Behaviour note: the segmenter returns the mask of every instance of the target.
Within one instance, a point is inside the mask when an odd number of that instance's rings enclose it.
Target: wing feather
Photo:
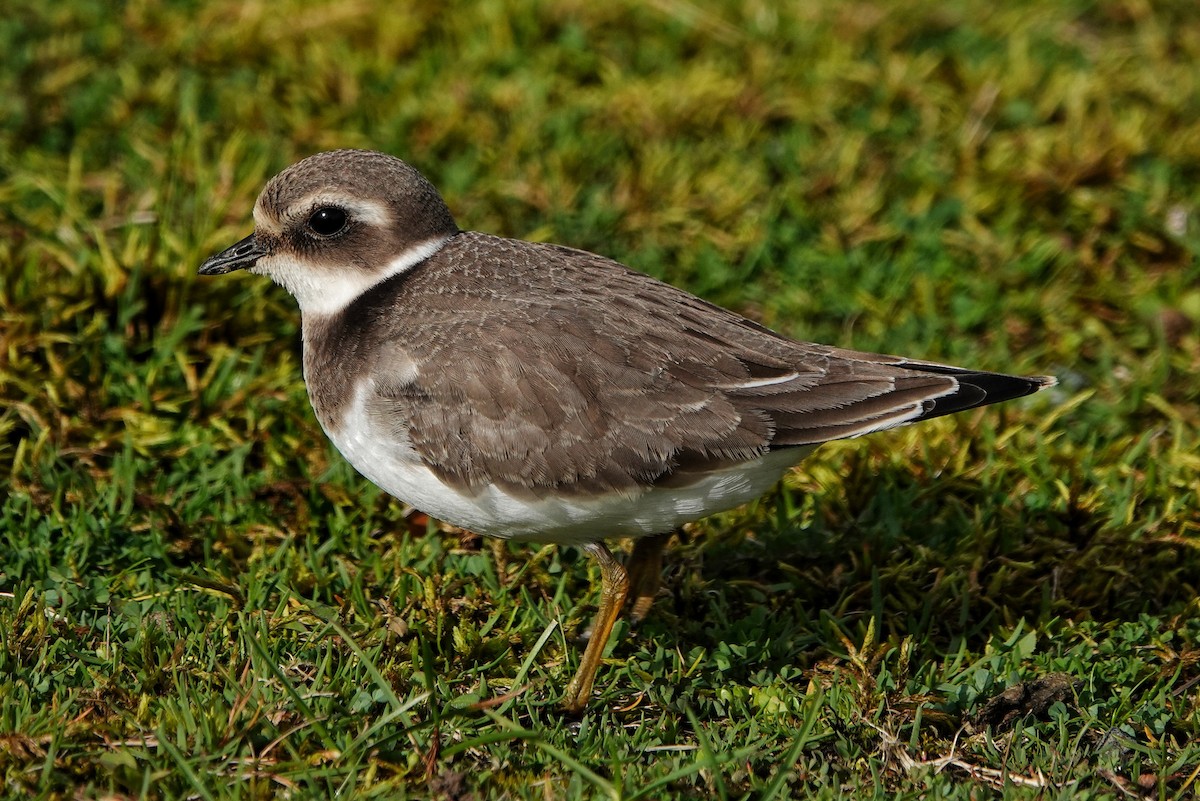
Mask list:
[[[394,304],[412,315],[378,349],[403,348],[404,382],[380,381],[383,412],[404,420],[413,449],[444,481],[465,489],[494,485],[521,494],[623,492],[670,479],[678,470],[701,471],[756,458],[771,450],[818,444],[1029,394],[1049,384],[1053,379],[1010,376],[788,340],[755,323],[596,255],[557,247],[464,233],[404,280]]]

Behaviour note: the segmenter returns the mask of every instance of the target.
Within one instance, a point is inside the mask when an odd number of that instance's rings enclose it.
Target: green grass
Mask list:
[[[170,3],[18,2],[0,21],[0,550],[0,796],[15,798],[229,798],[354,796],[388,798],[1187,798],[1200,788],[1200,35],[1200,14],[1191,2],[924,3],[913,0],[823,4],[650,2]],[[1061,386],[1022,402],[824,448],[761,501],[694,526],[670,552],[663,596],[636,633],[622,623],[590,712],[573,722],[556,711],[596,597],[590,565],[574,550],[512,546],[504,576],[479,538],[418,524],[342,462],[311,417],[300,376],[298,313],[283,291],[251,276],[199,280],[199,260],[247,233],[256,192],[271,174],[312,151],[342,146],[372,147],[406,157],[439,185],[463,227],[598,250],[801,338],[1006,370],[1058,374]],[[1059,691],[1004,713],[996,698],[1022,681],[1041,689],[1059,673]]]

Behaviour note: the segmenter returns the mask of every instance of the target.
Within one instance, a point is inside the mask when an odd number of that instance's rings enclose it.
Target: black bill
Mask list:
[[[228,273],[236,270],[250,268],[266,253],[258,244],[253,233],[230,247],[206,259],[200,266],[198,272],[202,275],[219,275]]]

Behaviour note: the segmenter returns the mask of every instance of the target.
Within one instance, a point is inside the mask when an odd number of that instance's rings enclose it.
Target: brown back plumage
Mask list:
[[[1026,395],[1054,382],[1049,378],[1008,376],[788,340],[740,316],[597,255],[567,248],[462,232],[412,271],[388,280],[333,317],[305,318],[305,363],[312,402],[327,429],[338,429],[355,376],[372,370],[376,382],[369,413],[387,421],[443,481],[466,490],[493,484],[513,493],[540,494],[548,491],[589,494],[685,479],[686,475],[756,458],[769,451],[818,444]]]

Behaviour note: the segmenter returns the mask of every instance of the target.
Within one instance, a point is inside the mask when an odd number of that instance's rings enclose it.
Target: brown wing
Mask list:
[[[466,488],[495,484],[514,493],[626,491],[688,472],[756,458],[769,450],[820,443],[1028,394],[1045,385],[1047,379],[1006,376],[790,341],[746,319],[599,256],[563,248],[465,233],[404,281],[394,305],[413,317],[397,327],[392,341],[424,366],[392,382],[377,373],[377,413],[404,421],[413,448],[444,481]]]

